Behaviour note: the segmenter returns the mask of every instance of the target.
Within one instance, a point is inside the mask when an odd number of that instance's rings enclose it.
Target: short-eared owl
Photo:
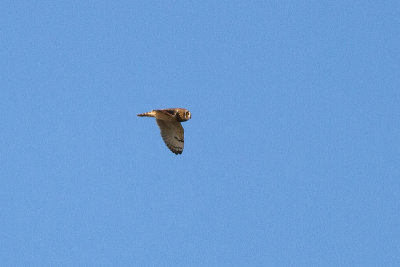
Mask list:
[[[180,123],[191,119],[191,113],[187,109],[179,108],[171,108],[167,109],[153,110],[152,111],[136,115],[142,117],[155,117],[158,125],[160,129],[161,135],[164,141],[167,146],[172,152],[176,154],[180,154],[183,152],[184,144],[184,129]]]

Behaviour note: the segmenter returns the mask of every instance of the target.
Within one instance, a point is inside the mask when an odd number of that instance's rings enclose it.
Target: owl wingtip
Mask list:
[[[182,154],[183,151],[175,150],[171,150],[174,154],[178,155]]]
[[[155,112],[153,111],[148,112],[139,114],[136,115],[139,117],[155,117]]]

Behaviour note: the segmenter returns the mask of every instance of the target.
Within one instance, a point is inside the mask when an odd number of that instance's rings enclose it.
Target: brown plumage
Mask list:
[[[187,109],[179,108],[171,108],[167,109],[153,110],[152,111],[136,115],[142,117],[155,117],[158,125],[160,129],[161,135],[164,141],[167,146],[172,152],[176,154],[180,154],[183,152],[184,144],[184,130],[180,122],[188,121],[191,117],[191,113]]]

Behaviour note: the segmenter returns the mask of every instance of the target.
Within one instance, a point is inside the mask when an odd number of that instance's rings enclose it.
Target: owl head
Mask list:
[[[180,121],[186,121],[190,119],[191,119],[191,115],[190,111],[189,111],[185,109],[180,109],[182,110],[179,110],[178,114],[177,114],[179,118],[177,119]]]

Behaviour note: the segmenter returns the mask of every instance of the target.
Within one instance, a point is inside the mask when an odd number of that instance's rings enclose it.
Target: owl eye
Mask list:
[[[185,113],[186,117],[190,117],[190,112],[188,111]]]

